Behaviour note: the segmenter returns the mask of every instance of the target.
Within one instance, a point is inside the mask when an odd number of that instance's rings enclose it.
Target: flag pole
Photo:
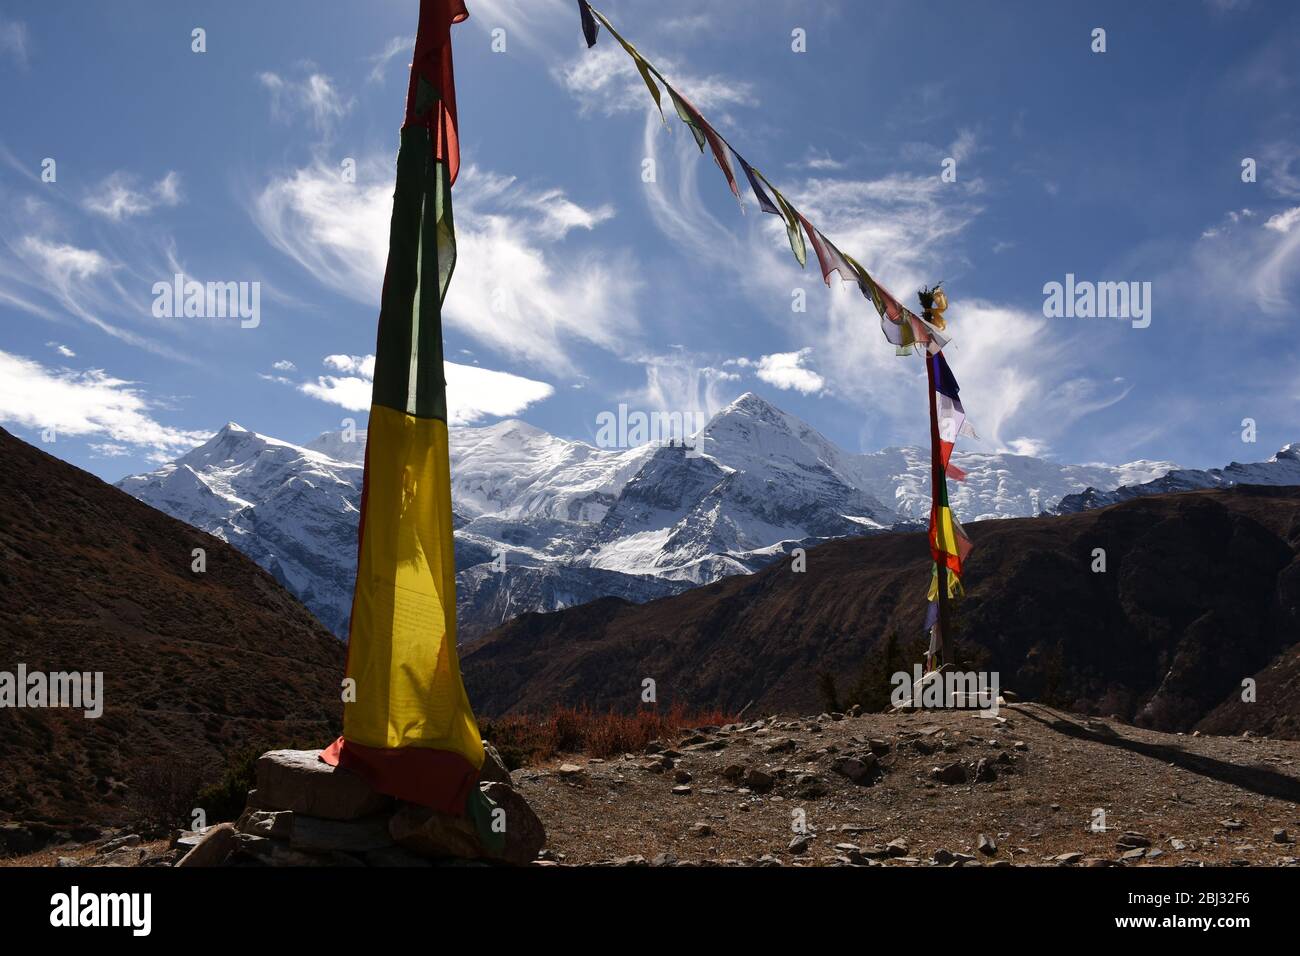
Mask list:
[[[938,420],[935,357],[926,349],[925,354],[929,400],[932,498],[931,529],[939,518],[943,497],[940,490],[947,486],[941,450],[941,440]],[[938,652],[939,662],[951,664],[952,660],[949,641],[949,627],[948,568],[945,560],[936,559],[937,579],[937,602],[938,614],[935,626],[939,630]],[[933,323],[932,296],[922,293],[920,297],[925,320]],[[931,660],[931,669],[937,669],[938,664]]]

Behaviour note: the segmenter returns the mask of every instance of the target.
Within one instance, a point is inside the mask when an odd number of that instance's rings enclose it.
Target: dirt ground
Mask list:
[[[1118,722],[1073,716],[1031,703],[1003,707],[999,718],[981,718],[969,712],[922,712],[829,719],[780,717],[705,731],[662,743],[671,756],[642,753],[605,761],[574,756],[515,772],[516,786],[539,814],[548,830],[547,854],[557,863],[836,865],[934,865],[935,858],[948,865],[1297,865],[1296,835],[1300,830],[1300,741],[1172,735],[1141,730]],[[834,768],[838,759],[878,751],[879,775],[856,784]],[[774,778],[770,791],[755,792],[740,774],[752,767]],[[935,771],[960,763],[968,783],[939,783]],[[982,757],[985,763],[978,783],[974,775]],[[978,849],[981,834],[993,845]],[[799,850],[797,837],[812,837]]]

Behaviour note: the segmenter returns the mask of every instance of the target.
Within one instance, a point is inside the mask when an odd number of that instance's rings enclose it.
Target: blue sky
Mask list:
[[[1171,459],[1194,467],[1261,459],[1300,437],[1300,353],[1292,328],[1300,265],[1300,5],[1260,0],[1101,3],[740,0],[596,4],[827,236],[910,305],[919,286],[944,279],[954,341],[947,351],[980,438],[965,449],[1033,452],[1069,462]],[[417,3],[367,2],[33,4],[4,1],[0,19],[0,423],[30,441],[55,425],[54,453],[111,480],[172,457],[228,421],[300,442],[353,417],[364,424],[396,147]],[[800,272],[775,217],[763,216],[747,193],[743,216],[719,172],[673,116],[664,130],[627,58],[607,36],[587,51],[571,0],[467,0],[472,18],[453,29],[464,167],[454,194],[460,257],[444,316],[451,404],[458,421],[488,423],[513,414],[561,436],[593,441],[602,410],[712,411],[753,389],[855,451],[926,441],[923,363],[895,357],[870,306],[849,286],[827,290],[815,268]],[[1043,316],[1044,285],[1070,274],[1088,281],[1151,282],[1151,323]],[[154,316],[154,284],[179,272],[200,282],[260,282],[260,321]],[[1257,182],[1242,182],[1242,159],[1256,160]],[[1244,418],[1257,422],[1257,443],[1242,443]],[[791,311],[794,289],[806,289],[807,312]],[[944,159],[956,159],[956,183],[941,180]],[[1106,30],[1106,53],[1091,52],[1096,27]],[[205,30],[206,53],[191,51],[194,28]],[[806,30],[806,53],[791,50],[794,29]],[[642,182],[644,159],[655,160],[656,183]],[[55,181],[41,181],[45,159],[55,160]]]

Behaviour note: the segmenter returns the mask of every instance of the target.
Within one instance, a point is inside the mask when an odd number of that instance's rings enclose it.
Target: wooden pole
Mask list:
[[[940,490],[946,481],[942,460],[937,408],[935,363],[934,358],[927,350],[925,356],[929,394],[929,406],[931,441],[932,522],[939,520]],[[937,592],[939,640],[939,655],[942,663],[953,664],[949,640],[949,603],[947,583],[948,574],[946,561],[940,559],[937,563]],[[927,308],[924,313],[927,321],[931,320],[931,313]]]

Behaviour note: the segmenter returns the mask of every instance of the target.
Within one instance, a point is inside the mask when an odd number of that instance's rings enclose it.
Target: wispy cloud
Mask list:
[[[148,400],[135,383],[117,378],[97,368],[81,371],[48,367],[26,357],[0,351],[0,421],[40,430],[53,428],[56,440],[65,437],[103,436],[119,446],[128,445],[148,452],[152,459],[168,460],[206,440],[208,433],[179,429],[159,423],[151,414],[157,403]],[[100,445],[100,453],[104,455],[106,446]]]
[[[27,68],[29,60],[30,38],[26,24],[22,21],[12,20],[0,17],[0,54],[12,59],[22,70]]]
[[[627,53],[613,41],[584,51],[566,65],[554,71],[555,78],[578,102],[583,113],[596,112],[608,115],[617,113],[654,111],[654,106],[644,82]],[[751,84],[715,74],[700,75],[679,67],[671,58],[653,57],[653,61],[679,92],[686,96],[699,110],[724,109],[730,106],[754,106],[757,101]],[[674,114],[671,100],[664,90],[663,103],[666,116]],[[720,117],[711,117],[711,121],[718,121]],[[683,127],[682,133],[689,138]]]
[[[502,353],[559,372],[572,372],[575,339],[622,355],[639,336],[633,298],[640,284],[630,259],[616,250],[603,249],[600,255],[554,244],[574,229],[591,230],[614,214],[608,205],[589,210],[568,199],[561,191],[550,188],[535,189],[474,166],[463,167],[455,192],[458,259],[443,316],[446,323]],[[271,181],[252,202],[253,219],[267,239],[324,285],[368,306],[380,301],[392,205],[392,160],[374,156],[358,164],[357,183],[345,183],[334,168],[320,162]]]
[[[51,341],[46,343],[47,347],[52,349],[65,358],[75,357],[76,353],[70,348],[58,342]]]
[[[355,100],[340,93],[330,77],[321,72],[309,72],[301,78],[287,78],[273,72],[262,72],[258,77],[261,84],[270,93],[272,117],[287,121],[304,114],[319,133],[326,134],[354,107]]]
[[[509,373],[445,361],[444,365],[447,387],[448,425],[471,425],[487,417],[506,417],[518,414],[530,406],[551,396],[555,390],[549,384]],[[374,355],[356,356],[338,354],[324,357],[323,363],[332,373],[298,385],[299,390],[315,398],[354,411],[368,411],[371,405],[375,359]]]
[[[367,78],[367,82],[378,83],[383,81],[389,65],[394,58],[404,53],[409,54],[413,51],[411,37],[397,36],[390,39],[382,51],[368,58],[372,64],[372,68]]]
[[[172,207],[178,205],[181,200],[179,173],[170,170],[150,187],[138,188],[138,177],[119,171],[111,174],[89,193],[83,201],[84,209],[114,221],[148,214],[158,207]]]

